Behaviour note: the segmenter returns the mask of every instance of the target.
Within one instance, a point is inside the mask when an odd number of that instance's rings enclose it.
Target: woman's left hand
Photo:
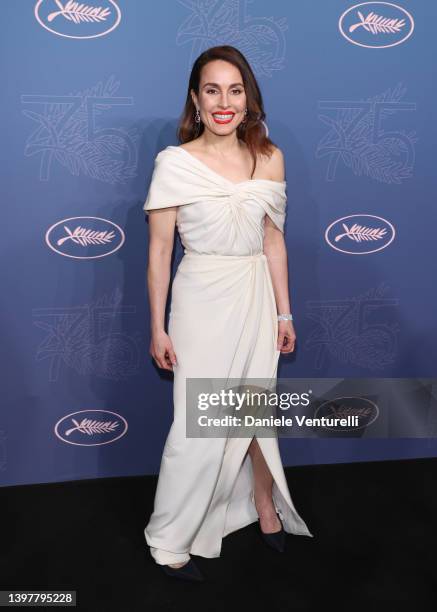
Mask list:
[[[277,349],[281,351],[281,353],[290,353],[294,351],[296,336],[294,328],[292,321],[286,320],[278,321],[278,340]]]

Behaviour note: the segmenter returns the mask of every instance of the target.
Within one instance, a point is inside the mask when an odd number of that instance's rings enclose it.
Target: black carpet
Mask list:
[[[328,608],[350,612],[388,612],[402,610],[437,611],[437,579],[436,550],[437,494],[436,489],[437,459],[424,459],[285,468],[293,502],[315,537],[287,535],[287,551],[282,554],[269,549],[260,538],[256,523],[224,537],[221,558],[207,559],[192,555],[207,580],[203,583],[187,583],[167,577],[149,554],[143,531],[153,507],[156,477],[131,477],[0,488],[1,519],[0,524],[0,590],[77,590],[78,610],[94,612],[233,611],[264,610],[274,612],[324,611]]]

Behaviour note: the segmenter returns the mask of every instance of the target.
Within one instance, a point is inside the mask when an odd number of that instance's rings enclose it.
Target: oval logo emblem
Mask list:
[[[121,227],[106,219],[95,217],[72,217],[60,221],[50,227],[46,233],[45,239],[48,246],[57,253],[64,256],[79,259],[92,259],[107,256],[120,249],[126,239]]]
[[[38,0],[34,10],[35,16],[40,25],[52,33],[63,37],[81,39],[95,38],[109,34],[119,25],[121,18],[120,9],[114,0],[92,0],[84,3],[73,0]]]
[[[324,429],[337,432],[354,431],[358,429],[363,429],[371,425],[379,417],[379,411],[377,405],[369,399],[360,397],[346,396],[328,400],[320,405],[315,412],[315,417],[320,418],[324,417],[328,419],[337,418],[357,417],[356,421],[358,425],[351,427],[337,425],[339,426],[320,426]]]
[[[126,434],[128,427],[127,421],[120,415],[114,412],[103,410],[84,410],[69,414],[60,419],[56,424],[54,430],[57,437],[64,442],[75,445],[86,446],[94,446],[112,443]]]
[[[378,216],[366,214],[357,214],[344,217],[330,224],[325,232],[325,240],[332,248],[343,253],[355,255],[363,255],[376,252],[385,249],[394,240],[395,234],[395,228],[390,222]]]
[[[414,28],[414,21],[412,15],[403,8],[395,4],[387,2],[365,2],[355,5],[346,10],[339,18],[338,26],[341,33],[347,40],[353,44],[368,48],[385,48],[395,46],[404,42],[412,35]]]

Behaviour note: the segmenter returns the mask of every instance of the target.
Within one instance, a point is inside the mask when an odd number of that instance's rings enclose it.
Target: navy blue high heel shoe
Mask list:
[[[161,565],[164,572],[169,576],[185,580],[200,582],[200,581],[204,581],[204,577],[192,559],[191,558],[188,562],[181,567],[177,568],[170,567],[169,565]]]
[[[259,531],[264,542],[272,548],[279,552],[284,552],[285,549],[286,535],[282,522],[278,513],[277,514],[278,518],[281,524],[281,530],[273,533],[264,533],[261,528],[258,518]]]
[[[280,552],[284,552],[285,548],[286,537],[286,533],[283,527],[282,521],[277,511],[276,513],[281,525],[280,531],[272,533],[264,533],[261,529],[260,523],[258,517],[258,522],[259,532],[263,540],[267,544],[272,548]],[[251,492],[251,502],[255,505],[254,489]]]

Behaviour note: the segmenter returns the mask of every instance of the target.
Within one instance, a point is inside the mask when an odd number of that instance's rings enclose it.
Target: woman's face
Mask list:
[[[198,98],[192,90],[192,95],[195,106],[200,110],[200,118],[206,128],[218,135],[226,135],[235,130],[245,117],[246,99],[242,76],[239,70],[232,64],[223,60],[213,60],[204,66],[201,72]]]

